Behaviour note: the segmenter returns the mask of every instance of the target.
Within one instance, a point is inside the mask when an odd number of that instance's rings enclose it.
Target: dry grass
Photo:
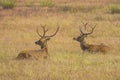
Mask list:
[[[16,8],[12,10],[4,11],[6,10],[1,10],[0,17],[0,37],[1,35],[0,42],[0,80],[120,80],[120,37],[120,14],[116,14],[112,15],[108,13],[108,6],[106,5],[102,5],[104,6],[100,8],[98,7],[94,10],[86,13],[79,11],[81,12],[75,12],[77,13],[54,11],[56,12],[48,11],[37,11],[37,10],[34,12],[30,14],[29,10],[33,11],[30,9],[32,8],[28,9],[28,13],[23,13],[19,14],[18,12],[19,8]],[[36,33],[36,28],[41,26],[39,25],[41,24],[46,24],[50,30],[49,34],[53,32],[57,27],[57,25],[60,25],[60,29],[59,33],[48,42],[48,43],[50,58],[46,59],[47,60],[42,59],[38,60],[15,60],[15,58],[21,50],[27,49],[28,50],[35,49],[39,49],[40,48],[33,43],[40,38],[38,36]],[[85,22],[89,22],[92,26],[93,25],[97,23],[97,26],[93,34],[86,39],[87,43],[96,44],[104,43],[105,44],[112,47],[113,50],[109,53],[103,54],[92,54],[88,53],[82,54],[82,52],[79,46],[78,42],[72,40],[72,38],[79,35],[79,25],[81,25],[81,21]],[[10,16],[7,12],[11,12]],[[25,12],[25,10],[24,9],[20,10]],[[63,5],[62,1],[60,5]],[[68,4],[72,5],[72,2]],[[94,4],[99,4],[98,2]]]

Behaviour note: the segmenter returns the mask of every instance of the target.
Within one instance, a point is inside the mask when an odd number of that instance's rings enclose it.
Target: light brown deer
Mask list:
[[[91,31],[86,33],[82,31],[81,27],[80,30],[81,33],[80,36],[72,38],[74,39],[72,40],[75,40],[79,42],[80,42],[80,46],[83,52],[85,51],[92,52],[100,52],[104,53],[108,52],[111,48],[103,44],[96,45],[92,44],[87,44],[84,39],[88,36],[86,35],[88,35],[92,34],[96,26],[96,25],[90,29],[93,29]],[[85,30],[87,27],[88,23],[87,23],[85,25],[84,23]]]
[[[37,32],[38,36],[39,34],[40,39],[34,43],[38,45],[42,48],[39,50],[34,50],[22,51],[18,54],[17,59],[26,59],[27,58],[38,59],[42,57],[43,58],[47,58],[49,56],[48,52],[47,41],[51,39],[50,38],[56,35],[59,30],[59,26],[57,29],[54,34],[53,34],[49,36],[47,36],[45,35],[48,30],[48,29],[45,28],[45,26],[41,26],[43,30],[43,35],[40,35],[37,28]]]

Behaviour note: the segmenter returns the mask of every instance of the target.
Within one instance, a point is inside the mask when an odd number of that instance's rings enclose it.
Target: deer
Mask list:
[[[40,38],[39,40],[35,42],[35,44],[40,46],[41,49],[37,50],[31,50],[25,51],[27,50],[22,51],[18,54],[17,59],[31,59],[29,58],[35,59],[44,58],[45,59],[49,56],[48,51],[48,49],[47,42],[58,33],[59,29],[59,26],[58,26],[56,31],[51,35],[50,36],[46,36],[46,31],[47,33],[48,29],[46,29],[46,26],[42,26],[41,24],[41,28],[43,29],[43,35],[40,34],[38,30],[38,27],[36,31],[38,35]]]
[[[112,49],[110,47],[105,45],[102,43],[97,45],[93,44],[88,44],[85,42],[85,38],[89,35],[91,35],[96,27],[96,26],[95,24],[92,28],[91,26],[91,31],[89,32],[83,32],[82,28],[80,26],[80,35],[78,37],[74,37],[73,40],[78,41],[80,44],[81,50],[82,48],[83,53],[86,51],[92,53],[96,53],[98,52],[105,53],[107,52]],[[85,23],[84,26],[85,30],[86,30],[88,23]]]

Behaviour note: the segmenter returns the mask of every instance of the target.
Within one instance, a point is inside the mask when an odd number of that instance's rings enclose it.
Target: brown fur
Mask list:
[[[39,57],[47,58],[48,57],[48,53],[44,50],[30,50],[28,51],[22,51],[18,54],[17,59],[23,59],[30,58],[35,59],[39,59]]]
[[[25,58],[29,59],[28,58],[36,59],[43,58],[47,58],[48,56],[47,42],[49,39],[47,38],[43,38],[39,40],[34,43],[38,45],[42,48],[38,50],[26,50],[22,51],[18,54],[17,59],[27,59]]]
[[[96,25],[92,28],[92,31],[88,33],[84,33],[80,28],[81,35],[75,38],[72,38],[75,40],[79,42],[80,42],[80,46],[83,51],[94,52],[100,52],[105,53],[111,50],[111,48],[103,44],[98,45],[94,45],[86,44],[86,42],[84,40],[87,36],[88,35],[92,34],[94,29]],[[88,23],[86,23],[85,25],[85,29],[86,27]]]
[[[92,52],[101,52],[105,53],[109,51],[110,49],[111,48],[105,45],[100,45],[102,44],[98,45],[93,45],[85,44],[87,45],[83,45],[86,47],[82,50]]]
[[[103,44],[96,45],[88,44],[84,43],[86,42],[79,41],[80,42],[80,46],[83,51],[94,52],[100,52],[105,53],[109,51],[110,49],[111,51],[111,48]],[[76,38],[73,39],[76,40],[78,41]]]
[[[38,30],[37,32],[38,34],[41,38],[37,41],[34,43],[40,46],[42,48],[39,50],[31,50],[25,51],[27,50],[22,51],[18,54],[17,59],[27,59],[31,58],[34,59],[38,59],[42,57],[43,58],[47,58],[49,56],[48,53],[47,41],[50,40],[51,37],[55,36],[59,29],[59,26],[56,31],[53,35],[49,36],[45,36],[45,33],[49,30],[44,28],[46,27],[44,26],[40,26],[42,27],[44,32],[42,36],[38,33]]]

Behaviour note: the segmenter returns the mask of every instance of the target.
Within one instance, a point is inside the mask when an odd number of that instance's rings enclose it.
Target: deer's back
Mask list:
[[[110,49],[111,48],[103,44],[99,44],[101,45],[86,45],[86,50],[90,52],[104,52],[104,53],[109,51]]]
[[[42,57],[45,58],[47,58],[48,55],[46,51],[42,50],[30,50],[28,51],[22,51],[18,54],[17,59],[22,59],[31,58],[38,59]]]

